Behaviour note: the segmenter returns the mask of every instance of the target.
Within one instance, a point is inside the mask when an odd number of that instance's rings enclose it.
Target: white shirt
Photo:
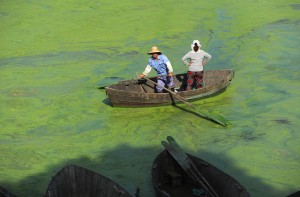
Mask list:
[[[193,50],[189,52],[184,56],[182,58],[183,63],[187,66],[188,66],[188,70],[191,71],[195,72],[199,71],[203,71],[203,62],[206,63],[212,58],[212,56],[206,52],[202,50],[199,50],[196,52]],[[189,59],[190,61],[188,61]],[[190,63],[191,62],[191,65]]]

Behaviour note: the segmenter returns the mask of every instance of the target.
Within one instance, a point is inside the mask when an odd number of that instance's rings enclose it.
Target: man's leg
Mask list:
[[[173,91],[175,91],[174,88],[175,87],[174,82],[173,76],[167,76],[167,79],[166,84],[168,85],[168,89],[169,88]]]
[[[163,91],[163,87],[165,87],[165,83],[163,79],[159,78],[157,78],[157,83],[158,85],[156,87],[157,93],[161,93]]]

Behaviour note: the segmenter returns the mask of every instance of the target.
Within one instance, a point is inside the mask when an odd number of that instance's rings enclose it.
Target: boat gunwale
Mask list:
[[[138,79],[132,79],[128,80],[124,80],[106,87],[104,88],[112,106],[121,107],[140,107],[159,106],[172,104],[177,103],[181,103],[180,100],[174,97],[167,92],[160,93],[150,92],[145,92],[129,89],[127,90],[115,87],[116,86],[123,86],[121,85],[129,86],[132,84],[136,85],[139,84]],[[219,75],[221,77],[215,77],[220,79],[216,83],[212,84],[200,89],[195,89],[188,91],[180,91],[175,93],[186,99],[191,101],[196,100],[207,98],[218,94],[223,92],[229,85],[234,76],[234,69],[225,69],[223,70],[207,70],[208,74],[220,73],[225,72]],[[180,77],[185,75],[187,73],[181,73],[181,74],[174,75]],[[156,80],[156,76],[149,79]]]

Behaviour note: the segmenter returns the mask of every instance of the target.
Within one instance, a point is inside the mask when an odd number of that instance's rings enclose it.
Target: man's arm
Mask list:
[[[173,76],[173,68],[169,60],[166,64],[167,64],[167,67],[169,72],[169,76]]]
[[[150,65],[147,65],[143,73],[139,75],[140,78],[144,78],[143,77],[148,75],[150,72],[152,68]]]

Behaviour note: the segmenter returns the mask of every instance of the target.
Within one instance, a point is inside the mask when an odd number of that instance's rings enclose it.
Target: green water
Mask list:
[[[300,147],[299,120],[300,116],[299,99],[300,74],[299,70],[300,24],[300,5],[298,0],[265,0],[223,1],[219,0],[207,1],[131,1],[121,0],[117,2],[105,0],[94,1],[90,0],[54,1],[22,0],[18,1],[0,1],[0,14],[1,25],[0,34],[0,100],[1,104],[0,135],[0,185],[18,196],[42,196],[52,176],[66,164],[76,164],[96,171],[119,183],[133,194],[136,187],[140,187],[142,196],[155,196],[150,179],[151,165],[155,157],[163,148],[159,143],[171,134],[186,151],[205,159],[232,176],[245,186],[253,196],[285,196],[300,189]],[[107,104],[105,91],[97,89],[97,84],[109,81],[111,76],[126,79],[134,78],[137,72],[142,72],[149,57],[146,53],[155,44],[171,59],[175,73],[185,72],[186,68],[181,62],[181,57],[190,50],[190,42],[195,39],[200,39],[204,50],[212,54],[213,59],[204,69],[235,69],[235,77],[228,89],[222,95],[192,103],[205,113],[211,114],[229,123],[226,128],[215,124],[175,107],[170,106],[150,108],[113,108]],[[189,108],[182,104],[182,108]]]

